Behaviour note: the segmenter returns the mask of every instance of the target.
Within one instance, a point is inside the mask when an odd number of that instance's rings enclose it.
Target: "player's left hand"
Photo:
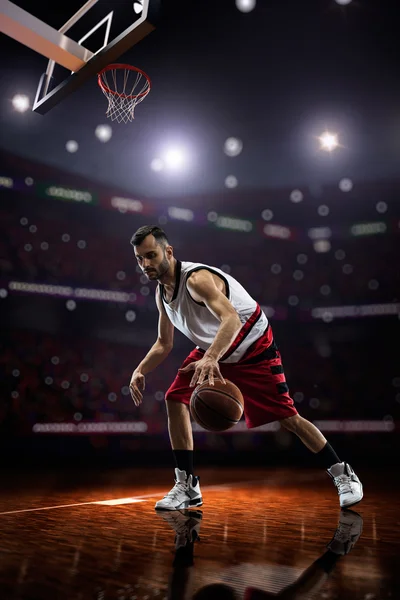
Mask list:
[[[194,370],[194,373],[190,383],[190,387],[194,387],[197,385],[201,385],[204,381],[208,379],[210,385],[214,385],[215,379],[220,379],[225,385],[225,381],[220,371],[218,361],[205,355],[201,360],[190,363],[185,367],[178,371],[182,373],[186,373]]]

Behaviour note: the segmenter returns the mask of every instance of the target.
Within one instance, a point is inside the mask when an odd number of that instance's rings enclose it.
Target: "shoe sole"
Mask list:
[[[155,506],[155,510],[158,511],[177,511],[191,508],[198,507],[203,505],[203,502],[201,498],[200,502],[197,498],[196,500],[192,500],[188,503],[184,503],[185,505],[186,506],[182,506],[182,504],[177,507],[159,507]]]
[[[342,506],[340,508],[344,510],[348,509],[354,506],[360,502],[364,498],[359,498],[361,499],[357,500],[354,502],[353,503]]]

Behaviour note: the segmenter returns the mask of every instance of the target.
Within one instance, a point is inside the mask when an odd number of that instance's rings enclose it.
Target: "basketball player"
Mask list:
[[[244,396],[244,412],[247,428],[253,428],[277,420],[283,428],[296,434],[309,450],[314,453],[333,480],[338,492],[341,508],[347,508],[359,502],[363,496],[362,484],[348,463],[342,462],[320,431],[310,422],[299,415],[289,394],[279,351],[273,338],[272,330],[267,318],[256,302],[234,278],[217,268],[198,263],[182,262],[176,259],[164,231],[156,226],[142,226],[131,239],[138,265],[151,281],[158,281],[155,297],[159,312],[158,339],[134,371],[130,383],[130,392],[136,407],[142,402],[146,374],[163,362],[173,348],[174,326],[197,345],[183,363],[165,396],[170,440],[175,460],[175,486],[154,506],[158,510],[176,510],[199,506],[203,503],[199,480],[193,473],[193,441],[189,405],[193,388],[207,380],[211,386],[217,378],[224,382],[224,376],[237,385]]]

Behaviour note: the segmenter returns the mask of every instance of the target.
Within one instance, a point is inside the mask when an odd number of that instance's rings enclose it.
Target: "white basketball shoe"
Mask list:
[[[171,511],[191,508],[201,506],[203,502],[200,489],[199,478],[192,475],[187,476],[186,471],[175,468],[175,485],[162,500],[158,501],[155,506],[155,510],[167,510]]]
[[[341,463],[337,463],[327,470],[328,474],[331,476],[338,491],[340,502],[340,508],[349,508],[362,500],[363,496],[363,487],[359,479],[349,464],[343,462]]]
[[[346,555],[351,551],[361,535],[363,527],[363,518],[357,513],[350,510],[342,510],[341,513],[337,529],[331,541],[327,546],[329,550],[341,556]]]

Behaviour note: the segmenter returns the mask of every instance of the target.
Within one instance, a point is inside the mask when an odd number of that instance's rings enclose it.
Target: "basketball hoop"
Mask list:
[[[151,81],[147,74],[143,71],[133,66],[124,64],[110,64],[99,72],[98,77],[98,84],[108,101],[108,107],[106,115],[114,121],[127,123],[133,121],[134,117],[134,112],[136,105],[143,101],[150,91],[151,87]]]

